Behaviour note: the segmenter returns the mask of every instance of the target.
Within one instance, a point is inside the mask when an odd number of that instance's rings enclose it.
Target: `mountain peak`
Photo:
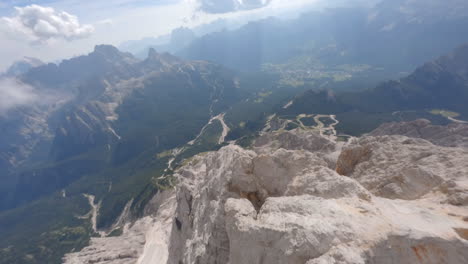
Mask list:
[[[181,61],[179,58],[168,53],[159,53],[153,48],[149,48],[148,52],[148,56],[145,62],[153,65],[154,66],[160,67],[164,66],[168,66]]]
[[[28,71],[32,68],[38,67],[39,66],[44,65],[44,62],[36,58],[28,57],[22,57],[24,58],[20,60],[15,62],[6,70],[5,75],[6,76],[11,77],[20,75],[27,72]]]
[[[94,53],[95,53],[106,55],[116,55],[121,53],[117,48],[111,45],[96,45],[94,49]]]
[[[149,48],[148,53],[148,58],[153,58],[159,56],[159,53],[153,48]]]
[[[93,52],[89,54],[92,57],[106,60],[107,61],[113,63],[119,63],[123,62],[129,64],[131,64],[137,62],[138,60],[134,58],[134,57],[131,53],[125,52],[120,51],[119,49],[114,46],[110,45],[96,45]]]

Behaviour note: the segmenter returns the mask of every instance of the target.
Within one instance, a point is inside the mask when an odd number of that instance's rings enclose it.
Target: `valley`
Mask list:
[[[174,188],[178,182],[173,174],[198,154],[217,150],[227,145],[238,145],[249,147],[258,136],[297,130],[311,131],[336,144],[337,149],[328,156],[337,159],[341,150],[358,137],[373,130],[383,123],[397,121],[409,121],[426,117],[436,124],[461,123],[466,114],[460,104],[440,104],[441,109],[453,109],[461,114],[456,116],[450,111],[428,111],[419,98],[417,104],[386,96],[392,89],[393,83],[384,84],[374,89],[354,92],[340,92],[309,90],[307,86],[286,86],[280,81],[270,88],[245,92],[246,87],[254,86],[259,81],[247,78],[237,81],[239,77],[226,71],[221,76],[215,77],[222,68],[204,63],[190,63],[165,55],[159,55],[153,52],[148,59],[142,62],[133,62],[125,67],[156,67],[152,73],[144,73],[141,77],[119,81],[114,84],[106,81],[103,95],[98,95],[81,104],[71,107],[57,127],[58,132],[51,146],[53,156],[47,171],[76,164],[92,169],[57,187],[30,199],[42,198],[37,203],[45,205],[51,202],[55,208],[63,208],[68,201],[80,200],[81,212],[70,210],[59,226],[63,228],[71,228],[71,223],[77,226],[87,226],[88,230],[80,233],[80,245],[85,246],[91,237],[96,236],[103,239],[100,243],[109,238],[113,241],[126,232],[136,232],[135,242],[143,238],[144,229],[130,231],[128,224],[139,220],[152,197],[157,193]],[[21,211],[35,205],[27,205],[0,213],[0,222],[20,217]],[[61,255],[52,255],[42,251],[36,258],[46,260],[61,259]],[[155,233],[166,237],[168,218],[163,226],[154,227]],[[52,236],[57,228],[46,225],[37,231]],[[148,239],[151,249],[162,247],[152,234]],[[3,250],[3,258],[10,262],[18,253]],[[38,168],[33,167],[24,171],[22,177],[37,175]],[[59,244],[55,246],[66,252],[74,248],[79,251],[80,247],[73,243],[68,249]],[[420,69],[402,81],[417,79]],[[118,52],[110,48],[100,47],[96,52]],[[17,238],[21,241],[20,231],[15,231],[8,236]],[[141,261],[154,258],[151,252],[141,257]],[[63,200],[46,202],[49,195]],[[384,97],[386,102],[375,107],[368,103],[381,102]],[[412,93],[418,89],[409,89],[409,98],[417,98]],[[463,93],[456,91],[453,96],[462,98]],[[156,81],[157,94],[151,89]],[[205,99],[199,93],[206,88]],[[465,49],[458,49],[459,54],[465,54]],[[75,215],[88,215],[78,219]],[[155,66],[138,66],[141,63]],[[198,72],[193,72],[194,67],[199,67]],[[34,248],[22,250],[35,252]],[[126,90],[130,85],[134,90]],[[190,89],[198,89],[196,94]],[[1,248],[9,248],[4,243]],[[135,260],[140,255],[132,255]],[[172,89],[164,90],[165,85]],[[180,87],[180,92],[173,87]],[[81,144],[77,149],[74,144]]]
[[[21,58],[0,75],[0,264],[165,264],[224,263],[239,264],[262,263],[323,264],[406,263],[468,264],[467,248],[468,184],[466,165],[468,137],[468,2],[457,0],[382,0],[343,4],[347,1],[321,1],[320,8],[310,9],[312,2],[292,11],[277,7],[294,1],[210,1],[210,5],[231,5],[225,9],[210,9],[199,0],[180,3],[147,4],[146,13],[158,8],[169,8],[153,19],[179,19],[175,22],[131,28],[132,34],[143,29],[166,34],[126,42],[82,47],[71,55],[63,50],[74,45],[90,45],[109,31],[115,34],[121,20],[92,22],[94,38],[79,41],[71,35],[59,40],[53,35],[80,24],[76,16],[41,7],[42,3],[20,7],[25,3],[15,2],[16,17],[1,17],[0,39],[7,37],[2,27],[23,26],[22,34],[40,34],[34,44],[24,40],[11,54],[21,54],[20,46],[38,52],[57,45],[54,55],[69,54],[58,59]],[[43,24],[29,30],[29,25],[48,18],[26,19],[45,10],[57,20],[68,18],[71,22],[52,35]],[[190,2],[192,16],[170,14],[170,8]],[[118,4],[119,10],[132,9],[137,3]],[[210,15],[206,10],[219,10]]]

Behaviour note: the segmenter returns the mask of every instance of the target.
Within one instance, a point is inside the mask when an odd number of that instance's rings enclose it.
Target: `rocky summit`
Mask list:
[[[300,1],[258,0],[114,1],[28,1],[10,0],[0,4],[0,264],[363,264],[468,264],[468,0],[330,0]]]
[[[188,160],[173,174],[177,181],[174,188],[159,192],[147,206],[144,217],[132,223],[128,223],[120,237],[92,238],[91,245],[79,252],[68,254],[64,263],[138,263],[142,264],[213,263],[249,264],[256,263],[326,264],[333,263],[384,263],[468,263],[468,148],[462,143],[456,146],[436,143],[448,137],[448,132],[440,133],[438,126],[432,126],[425,121],[414,123],[390,124],[389,135],[384,135],[382,127],[367,135],[344,142],[335,141],[314,131],[294,130],[267,133],[257,139],[249,150],[232,144],[217,151],[198,155]],[[422,133],[409,133],[409,127],[424,126]],[[444,130],[460,134],[463,130],[458,124],[455,130],[452,125]],[[397,135],[401,130],[408,135]],[[429,139],[420,135],[432,135]]]

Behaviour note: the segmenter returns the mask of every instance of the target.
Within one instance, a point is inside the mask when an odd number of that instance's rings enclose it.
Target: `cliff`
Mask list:
[[[159,193],[148,207],[147,216],[128,226],[121,237],[93,239],[91,245],[81,252],[68,255],[65,263],[159,263],[163,264],[182,263],[299,263],[303,264],[342,263],[468,263],[468,171],[466,164],[468,153],[467,147],[436,145],[425,139],[396,135],[367,136],[352,139],[346,143],[333,141],[312,131],[294,130],[266,134],[256,140],[251,149],[244,149],[235,145],[229,145],[217,151],[196,156],[176,171],[177,185],[174,189]],[[136,249],[127,254],[119,253],[109,254],[126,243]],[[141,239],[133,243],[129,236],[137,233]],[[109,243],[101,241],[121,240],[121,243]]]

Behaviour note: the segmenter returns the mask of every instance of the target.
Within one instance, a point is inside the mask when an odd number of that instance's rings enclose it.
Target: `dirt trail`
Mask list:
[[[224,117],[226,113],[222,113],[218,115],[211,118],[207,124],[202,128],[200,132],[196,137],[196,138],[191,141],[190,141],[186,144],[190,145],[194,145],[197,140],[201,137],[208,126],[212,124],[215,120],[218,120],[221,124],[223,128],[223,130],[220,136],[218,143],[220,144],[224,142],[226,137],[230,130],[230,129],[226,124],[224,120]]]
[[[468,124],[468,122],[466,121],[456,119],[452,117],[446,117],[451,121],[457,123],[464,124]]]
[[[225,142],[225,139],[228,134],[230,130],[230,129],[225,122],[224,118],[226,113],[222,113],[218,115],[211,118],[207,124],[202,128],[200,132],[196,137],[196,138],[188,142],[187,145],[191,145],[190,146],[194,145],[197,140],[202,136],[208,126],[212,124],[215,120],[218,120],[221,124],[223,129],[220,135],[218,140],[218,144],[221,144]],[[168,178],[166,177],[170,176],[166,174],[168,171],[172,171],[174,168],[173,162],[177,159],[178,155],[182,153],[185,149],[186,151],[186,146],[178,148],[176,148],[171,151],[171,155],[172,157],[168,160],[167,167],[164,171],[165,175],[160,179]]]
[[[95,196],[93,195],[87,194],[83,194],[83,196],[87,198],[89,203],[91,207],[91,212],[90,210],[91,217],[90,221],[91,221],[93,231],[103,237],[107,234],[106,233],[102,231],[98,231],[97,226],[97,218],[99,211],[100,205],[102,204],[98,203],[96,205],[95,200]]]
[[[289,101],[285,106],[284,104],[283,109],[286,109],[293,105],[294,101],[293,103],[293,100]]]
[[[219,144],[221,144],[225,142],[225,139],[228,134],[230,130],[230,129],[226,124],[224,120],[225,114],[226,113],[222,113],[214,118],[214,119],[219,121],[221,124],[223,128],[223,130],[219,138],[218,143]]]

